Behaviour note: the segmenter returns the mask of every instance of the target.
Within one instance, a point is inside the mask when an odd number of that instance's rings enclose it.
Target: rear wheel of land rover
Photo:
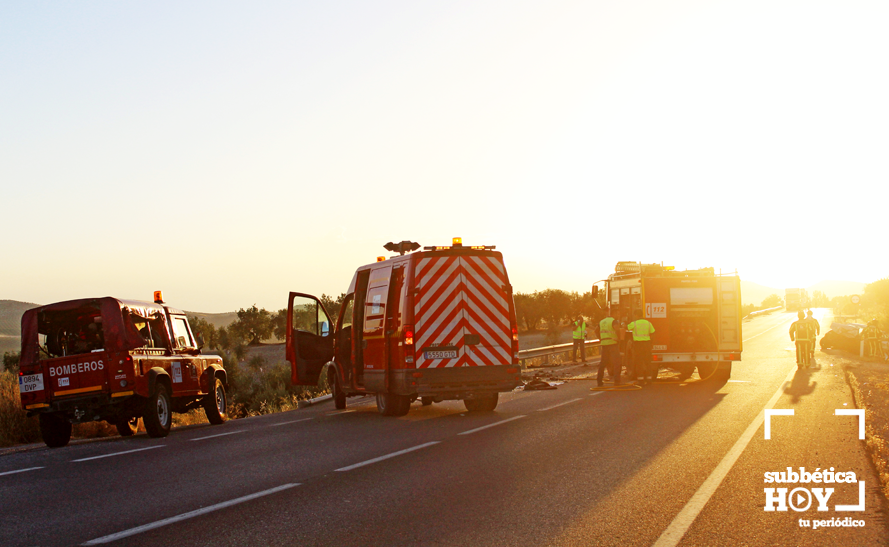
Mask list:
[[[139,416],[130,418],[126,417],[118,418],[114,425],[117,429],[118,433],[123,437],[133,436],[138,428]]]
[[[165,385],[158,383],[153,394],[147,400],[143,416],[143,422],[147,432],[150,437],[164,437],[168,435],[171,427],[171,400]]]
[[[376,400],[379,413],[385,416],[393,416],[397,417],[406,415],[409,411],[410,407],[410,397],[393,394],[376,393]]]
[[[471,399],[464,399],[464,404],[467,410],[471,412],[490,412],[495,409],[499,401],[499,393],[480,395]]]
[[[72,425],[64,415],[56,413],[43,413],[39,415],[39,424],[42,438],[47,446],[51,448],[65,447],[71,439]]]
[[[203,398],[202,403],[208,420],[211,424],[218,425],[224,423],[227,419],[227,399],[224,386],[219,378],[214,378],[212,384],[212,390]]]

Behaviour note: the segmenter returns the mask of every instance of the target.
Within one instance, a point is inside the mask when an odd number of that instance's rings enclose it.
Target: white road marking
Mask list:
[[[765,410],[772,409],[791,381],[796,371],[795,365],[789,373],[781,386],[749,425],[738,440],[682,509],[652,547],[673,547],[677,545],[716,490],[764,421]]]
[[[299,485],[299,483],[289,483],[267,490],[259,492],[224,502],[179,515],[113,534],[88,541],[82,545],[86,546],[107,543],[171,524],[202,515],[261,497],[282,491]]]
[[[435,441],[409,448],[376,458],[334,470],[340,472],[349,471],[357,468],[375,463],[401,455],[424,448],[441,443],[438,441]]]
[[[498,422],[460,433],[457,435],[467,435],[493,427],[501,425],[515,420],[526,417],[525,415],[514,416],[514,417],[499,421]]]
[[[550,410],[556,408],[575,402],[582,400],[581,398],[578,398],[567,401],[548,407],[536,410],[539,412]]]
[[[114,453],[91,457],[74,460],[71,462],[80,462],[111,457],[127,454],[148,450],[160,448],[166,445],[158,445],[144,448],[136,449]]]
[[[15,474],[29,471],[34,470],[42,469],[45,467],[31,467],[33,468],[29,468],[12,471],[2,472],[0,472],[0,476],[7,475]]]
[[[348,409],[344,410],[338,411],[327,413],[326,412],[326,416],[334,416],[347,413],[355,412],[357,410],[351,409]]]
[[[208,439],[225,436],[242,433],[246,432],[246,430],[238,430],[240,431],[235,431],[218,434],[202,437],[191,439],[189,441],[196,441]]]
[[[590,394],[590,396],[600,395],[605,392],[603,391],[598,391]]]
[[[269,425],[269,427],[273,427],[285,425],[295,423],[313,420],[315,418],[306,418],[302,419],[284,422],[272,424]]]

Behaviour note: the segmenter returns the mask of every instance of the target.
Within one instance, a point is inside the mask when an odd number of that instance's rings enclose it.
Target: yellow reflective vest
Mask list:
[[[600,345],[604,346],[609,345],[613,345],[618,343],[618,336],[613,326],[615,319],[611,317],[606,317],[600,321],[599,325],[600,335]]]
[[[632,322],[628,325],[628,329],[632,332],[634,341],[646,341],[650,340],[650,335],[655,332],[653,325],[648,321],[644,319],[639,319]]]
[[[585,321],[581,320],[582,321],[574,321],[573,339],[577,340],[581,340],[585,339],[586,333],[586,325]]]

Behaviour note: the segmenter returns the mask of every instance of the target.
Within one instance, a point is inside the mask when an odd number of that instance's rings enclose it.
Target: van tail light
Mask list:
[[[405,362],[410,363],[414,363],[415,358],[414,335],[412,326],[406,325],[403,329],[403,345],[405,358]]]
[[[663,359],[661,355],[653,354],[651,360],[654,362],[658,362],[663,361]]]
[[[513,360],[513,364],[518,364],[519,362],[518,353],[519,355],[519,341],[517,327],[513,326],[511,330],[512,332],[512,340]]]

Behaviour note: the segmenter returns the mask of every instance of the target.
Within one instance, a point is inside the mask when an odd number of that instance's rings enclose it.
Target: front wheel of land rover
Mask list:
[[[163,383],[158,383],[153,394],[147,399],[143,415],[143,422],[147,432],[150,437],[164,437],[168,435],[170,431],[172,421],[171,410],[171,401],[166,387]]]
[[[494,410],[499,402],[499,393],[490,394],[480,395],[474,398],[468,399],[464,399],[464,404],[467,410],[471,412],[490,412]]]
[[[337,372],[331,367],[328,378],[331,387],[332,397],[336,408],[341,410],[346,408],[346,395],[342,390]]]
[[[392,416],[396,417],[405,415],[409,412],[410,406],[410,398],[396,394],[377,393],[376,398],[379,414],[386,416]]]
[[[218,425],[224,423],[227,419],[227,398],[224,386],[219,378],[213,378],[211,385],[212,389],[204,398],[202,402],[208,420],[211,424]]]
[[[51,448],[57,448],[66,446],[71,439],[72,425],[64,415],[59,413],[41,413],[39,416],[39,423],[41,435],[46,445]]]

